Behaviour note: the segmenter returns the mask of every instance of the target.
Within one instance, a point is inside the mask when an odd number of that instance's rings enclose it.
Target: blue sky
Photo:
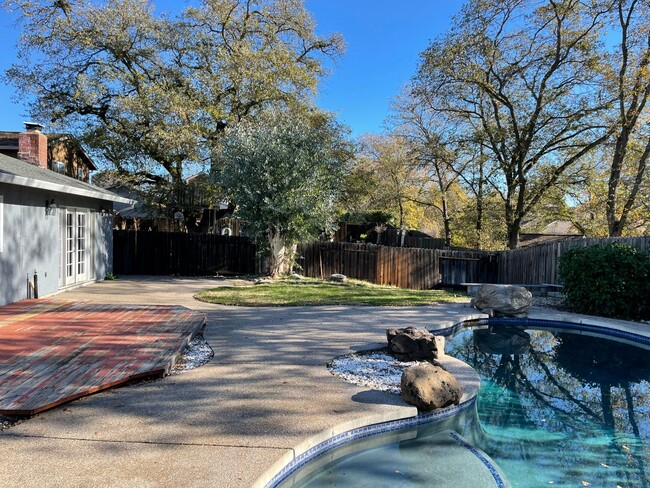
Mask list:
[[[393,0],[306,0],[307,7],[313,14],[318,25],[317,30],[321,35],[340,31],[347,44],[347,53],[331,66],[331,74],[321,85],[317,103],[322,108],[336,112],[341,120],[351,127],[354,135],[370,132],[380,132],[389,111],[390,100],[397,95],[416,70],[419,53],[425,49],[431,40],[448,29],[452,15],[458,11],[463,2],[459,0],[406,0],[398,3]],[[0,83],[0,130],[22,130],[22,121],[29,119],[26,107],[13,101],[14,88]],[[7,12],[0,12],[0,44],[5,48],[0,60],[0,69],[3,73],[15,60],[15,44],[19,34],[13,24],[13,18]],[[172,0],[155,1],[158,10],[178,9],[180,2]]]

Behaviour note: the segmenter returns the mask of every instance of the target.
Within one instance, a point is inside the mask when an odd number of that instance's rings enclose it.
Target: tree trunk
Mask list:
[[[511,250],[519,248],[519,236],[521,224],[520,218],[516,217],[518,214],[517,209],[513,208],[511,197],[509,194],[505,202],[505,212],[507,232],[507,247]]]
[[[449,216],[447,200],[445,195],[443,192],[442,205],[442,210],[444,227],[445,243],[446,248],[451,246],[451,219]]]
[[[620,211],[620,216],[617,215],[619,209],[617,209],[619,197],[617,193],[620,183],[620,174],[623,161],[615,155],[612,166],[608,189],[608,196],[606,204],[606,212],[608,227],[609,237],[621,237],[628,220],[630,213],[634,207],[639,192],[644,179],[647,167],[647,163],[650,158],[650,139],[646,145],[644,151],[638,160],[634,180],[629,193]],[[617,165],[616,171],[613,167]]]
[[[609,176],[607,197],[606,204],[606,215],[608,226],[608,233],[610,237],[620,237],[622,234],[622,228],[621,221],[617,216],[618,195],[622,169],[625,156],[627,152],[627,147],[630,129],[623,124],[621,131],[617,138]]]
[[[480,171],[479,176],[478,186],[476,194],[476,221],[475,225],[476,237],[476,248],[480,250],[482,249],[482,234],[483,212],[483,186],[484,182],[483,175],[483,170],[482,153],[481,155],[481,159],[479,171]]]
[[[519,248],[520,221],[516,218],[513,222],[509,222],[507,226],[508,245],[508,249],[513,250]]]
[[[270,252],[269,259],[269,273],[272,278],[277,278],[287,272],[289,259],[285,240],[279,231],[271,229],[267,231]]]

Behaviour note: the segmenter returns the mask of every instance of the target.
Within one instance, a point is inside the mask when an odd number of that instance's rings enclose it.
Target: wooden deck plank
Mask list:
[[[205,324],[205,315],[177,306],[137,305],[116,306],[76,302],[37,301],[31,300],[0,308],[0,414],[33,414],[71,400],[145,376],[160,375],[168,371],[182,349]]]

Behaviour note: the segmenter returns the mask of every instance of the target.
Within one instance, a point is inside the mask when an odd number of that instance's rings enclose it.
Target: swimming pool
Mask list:
[[[627,343],[575,333],[501,326],[491,329],[465,329],[448,341],[447,352],[471,365],[481,375],[481,389],[475,409],[443,421],[364,439],[347,446],[330,461],[316,461],[281,486],[327,487],[417,487],[430,486],[437,473],[432,471],[441,458],[436,446],[443,431],[452,430],[460,433],[465,439],[485,452],[498,464],[513,487],[556,486],[650,487],[650,351]]]

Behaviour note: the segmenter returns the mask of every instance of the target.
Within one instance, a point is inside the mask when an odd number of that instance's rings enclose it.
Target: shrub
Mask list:
[[[622,319],[639,319],[648,318],[650,310],[650,255],[630,246],[613,243],[613,244],[571,249],[560,257],[559,272],[569,304],[578,312]]]

